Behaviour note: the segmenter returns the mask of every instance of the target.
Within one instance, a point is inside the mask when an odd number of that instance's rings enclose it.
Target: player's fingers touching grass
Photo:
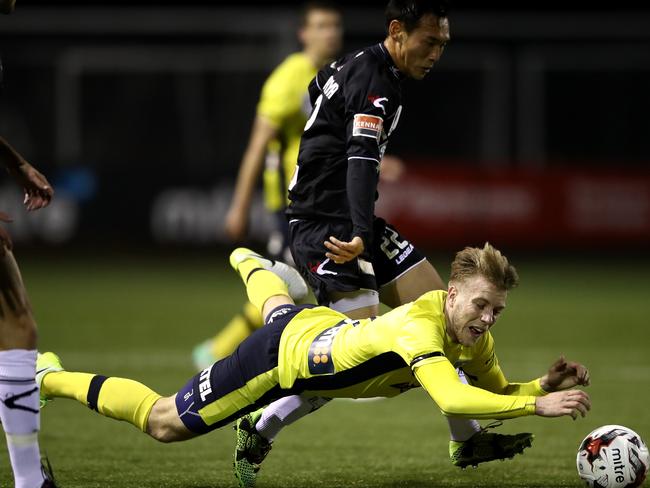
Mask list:
[[[584,417],[591,407],[591,402],[588,394],[581,390],[570,390],[551,393],[545,396],[536,398],[536,415],[547,417],[558,417],[568,415],[575,419],[580,412]]]
[[[578,365],[576,369],[576,372],[577,384],[581,386],[589,386],[590,382],[590,378],[588,369],[583,365]]]

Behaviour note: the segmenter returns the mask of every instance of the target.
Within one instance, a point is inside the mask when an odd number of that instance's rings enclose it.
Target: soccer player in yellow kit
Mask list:
[[[265,208],[273,215],[275,228],[269,240],[268,252],[272,256],[291,262],[287,239],[288,225],[284,212],[288,202],[287,190],[297,162],[301,137],[311,109],[307,87],[320,68],[335,58],[342,45],[342,19],[338,8],[332,3],[324,1],[310,1],[303,6],[298,36],[303,47],[301,51],[289,55],[269,76],[262,89],[248,145],[243,156],[231,204],[225,219],[225,229],[228,237],[234,241],[241,241],[245,236],[248,225],[250,208],[259,176],[263,172]],[[199,344],[193,351],[193,361],[199,370],[228,355],[253,331],[264,324],[258,309],[247,302],[240,312],[236,315],[213,337]],[[306,286],[303,292],[306,297],[308,291]]]
[[[444,415],[483,419],[506,419],[528,415],[551,417],[585,415],[590,408],[589,396],[574,386],[589,384],[589,373],[583,365],[561,359],[543,376],[525,383],[508,382],[500,368],[490,330],[505,307],[508,290],[518,283],[516,270],[498,250],[487,244],[482,248],[468,248],[456,254],[447,291],[432,291],[375,319],[352,320],[340,313],[323,306],[294,305],[285,282],[268,270],[269,261],[246,249],[237,249],[231,255],[231,263],[246,284],[249,299],[265,316],[265,326],[243,341],[234,354],[213,364],[194,377],[174,395],[163,397],[142,384],[132,380],[64,371],[57,356],[52,353],[41,354],[38,364],[41,393],[44,400],[57,397],[72,398],[108,417],[129,422],[159,441],[168,442],[187,440],[228,424],[245,414],[278,398],[304,392],[333,397],[355,398],[397,395],[412,387],[423,386]],[[461,381],[454,367],[463,367],[472,385]],[[530,435],[521,434],[521,452],[530,442]]]

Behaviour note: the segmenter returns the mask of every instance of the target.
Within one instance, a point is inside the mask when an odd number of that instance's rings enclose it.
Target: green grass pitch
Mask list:
[[[505,422],[500,432],[530,431],[537,435],[532,449],[510,461],[493,463],[464,471],[452,467],[447,456],[447,422],[422,390],[411,391],[396,399],[367,402],[336,401],[283,432],[265,464],[257,486],[263,487],[575,487],[582,486],[574,468],[577,444],[592,429],[603,424],[616,423],[630,426],[650,441],[650,350],[648,312],[650,263],[630,260],[595,263],[545,259],[517,262],[523,284],[511,293],[507,310],[493,331],[503,369],[511,380],[526,380],[542,374],[561,352],[588,365],[591,371],[593,411],[585,420],[528,418]],[[59,352],[67,369],[123,376],[141,380],[164,395],[174,392],[193,374],[189,354],[192,346],[212,333],[238,309],[244,297],[243,287],[222,257],[214,256],[158,257],[22,257],[18,249],[18,256],[40,328],[40,348]],[[117,487],[235,487],[232,471],[233,432],[229,427],[192,441],[170,445],[157,444],[128,424],[106,419],[72,401],[56,400],[42,412],[41,446],[49,456],[60,484],[65,488]],[[4,443],[0,443],[0,486],[12,486],[9,463]],[[448,257],[433,260],[446,275]]]

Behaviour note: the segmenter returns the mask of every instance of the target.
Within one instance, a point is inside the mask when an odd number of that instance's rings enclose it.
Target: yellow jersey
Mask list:
[[[281,388],[309,391],[328,397],[359,397],[394,396],[416,386],[423,386],[445,414],[456,416],[466,415],[475,418],[507,418],[533,414],[535,410],[535,397],[546,393],[540,386],[539,379],[526,383],[509,383],[504,377],[495,354],[493,338],[488,331],[472,347],[466,347],[454,342],[446,331],[444,308],[447,293],[443,291],[432,291],[375,319],[351,320],[344,315],[325,307],[305,308],[288,323],[281,336],[278,357],[278,380]],[[456,372],[455,367],[461,367],[474,386],[462,384]]]
[[[301,138],[305,125],[311,111],[307,88],[309,84],[319,70],[304,53],[300,52],[289,55],[271,74],[264,84],[257,107],[257,114],[271,123],[278,131],[277,138],[269,144],[264,174],[264,191],[266,207],[272,211],[283,210],[288,201],[288,187],[296,166]]]

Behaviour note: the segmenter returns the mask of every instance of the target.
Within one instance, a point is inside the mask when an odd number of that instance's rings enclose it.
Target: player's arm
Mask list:
[[[36,210],[47,206],[50,202],[54,193],[52,187],[44,176],[27,162],[4,138],[0,137],[0,162],[14,178],[17,182],[24,190],[24,203],[29,211]]]
[[[263,168],[266,153],[269,142],[277,135],[277,127],[270,119],[258,114],[254,121],[248,144],[242,159],[231,204],[226,217],[225,228],[230,238],[234,240],[240,240],[245,234],[250,209],[257,181]]]
[[[508,382],[500,366],[494,348],[494,342],[490,334],[485,339],[485,345],[483,351],[475,360],[463,367],[472,384],[486,390],[503,395],[525,395],[542,396],[555,391],[560,391],[572,388],[576,386],[589,386],[589,372],[585,366],[575,362],[567,361],[562,357],[551,366],[545,375],[525,383]]]
[[[553,393],[543,397],[536,397],[532,395],[501,395],[469,385],[462,383],[452,365],[443,357],[436,360],[422,361],[421,365],[415,364],[414,369],[415,376],[439,407],[444,415],[480,419],[506,419],[528,415],[555,416],[569,415],[575,418],[579,415],[585,416],[590,407],[590,401],[588,396],[584,391],[574,390]]]
[[[350,242],[344,242],[333,236],[325,244],[329,251],[326,256],[337,263],[347,262],[355,258],[369,247],[372,239],[375,199],[379,176],[380,154],[379,141],[382,133],[385,114],[390,112],[389,102],[393,97],[392,88],[384,85],[379,75],[372,70],[357,69],[345,79],[343,89],[346,123],[346,153],[348,162],[346,180],[346,190],[352,224],[352,238]],[[385,99],[382,103],[375,105],[372,100],[377,98]]]

